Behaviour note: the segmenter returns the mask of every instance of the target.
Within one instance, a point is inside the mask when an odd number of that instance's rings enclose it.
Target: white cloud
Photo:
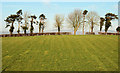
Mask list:
[[[50,5],[50,0],[42,0],[43,3],[48,6]]]

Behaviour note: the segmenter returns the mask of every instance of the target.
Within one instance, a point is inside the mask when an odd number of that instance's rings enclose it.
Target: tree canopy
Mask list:
[[[107,13],[105,16],[105,22],[106,20],[105,25],[105,32],[107,32],[109,27],[111,26],[111,20],[118,19],[118,16],[112,13]]]

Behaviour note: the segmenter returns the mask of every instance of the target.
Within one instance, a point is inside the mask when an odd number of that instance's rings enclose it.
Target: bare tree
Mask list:
[[[60,34],[60,28],[63,23],[64,19],[64,16],[60,15],[57,14],[55,17],[56,24],[55,25],[57,28],[58,26],[58,34]]]
[[[69,24],[73,26],[74,30],[74,35],[76,35],[76,31],[77,31],[79,27],[82,22],[82,16],[83,18],[82,10],[74,10],[74,12],[73,12],[68,15],[68,19],[67,20]]]
[[[90,11],[86,17],[89,24],[90,22],[91,33],[93,33],[93,29],[95,25],[98,25],[100,17],[99,16],[96,12],[92,11],[91,12]]]
[[[21,26],[24,31],[24,34],[26,34],[26,30],[28,30],[29,26],[29,22],[28,24],[29,20],[29,14],[26,10],[26,12],[24,12],[23,18],[24,22],[22,26]]]

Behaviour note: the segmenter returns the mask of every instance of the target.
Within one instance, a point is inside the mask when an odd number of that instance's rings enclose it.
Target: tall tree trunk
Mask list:
[[[74,32],[75,34],[73,35],[76,35],[76,33],[79,27],[80,27],[80,22],[79,25],[75,28],[74,26]]]
[[[107,31],[105,31],[105,35],[107,35]]]
[[[102,30],[102,26],[100,25],[100,33]],[[103,23],[99,23],[101,24]]]
[[[26,35],[26,29],[24,29],[24,35]]]
[[[39,24],[39,34],[41,31],[41,24]]]
[[[93,33],[93,20],[91,23],[91,33]]]
[[[84,34],[84,23],[83,25],[83,36]]]
[[[100,33],[101,31],[101,26],[100,28]]]
[[[83,36],[84,34],[84,24],[85,20],[84,22],[85,18],[85,14],[83,17]]]
[[[43,27],[42,29],[42,34],[43,32]]]
[[[18,23],[18,35],[20,35],[20,23]]]
[[[32,31],[31,29],[30,34],[33,34],[33,30]]]
[[[12,36],[12,32],[10,32],[10,36]]]
[[[13,31],[14,29],[14,25],[13,27],[14,22],[13,21],[11,26],[10,30],[11,28],[10,35],[12,36]]]
[[[42,32],[43,34],[44,27],[44,23],[42,26]]]
[[[58,33],[60,36],[60,26],[58,26]]]
[[[31,24],[30,34],[33,34],[33,19],[32,17]]]
[[[19,36],[20,33],[19,32],[19,27],[17,31]]]
[[[91,29],[91,26],[89,26],[89,33]]]
[[[74,35],[76,35],[76,29],[74,27]]]

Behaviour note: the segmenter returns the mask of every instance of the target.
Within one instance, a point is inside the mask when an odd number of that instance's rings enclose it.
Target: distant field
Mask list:
[[[110,35],[109,36],[105,35],[87,35],[83,36],[63,35],[58,35],[54,36],[50,35],[51,36],[36,36],[18,37],[8,37],[2,38],[2,60],[3,70],[10,71],[113,71],[118,69],[118,36]]]

